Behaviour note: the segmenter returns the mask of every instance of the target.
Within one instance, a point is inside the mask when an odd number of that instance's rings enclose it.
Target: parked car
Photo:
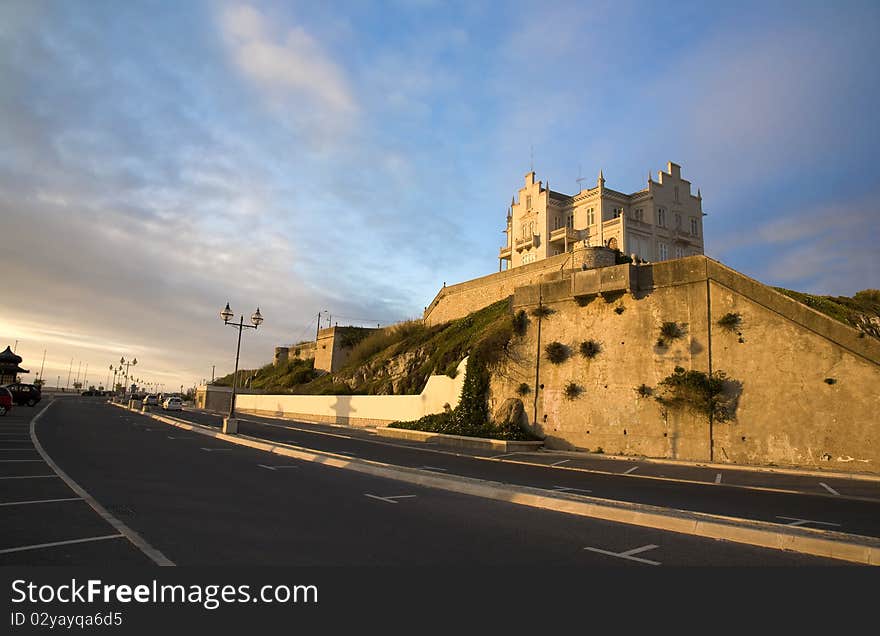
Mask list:
[[[175,410],[182,411],[182,400],[178,397],[171,396],[166,399],[163,404],[163,410]]]
[[[9,390],[4,387],[0,387],[0,416],[4,415],[13,408],[13,398],[12,394]]]
[[[159,406],[159,401],[157,396],[153,394],[148,394],[143,398],[142,403],[143,406]]]
[[[5,388],[12,394],[15,404],[20,405],[35,406],[41,399],[41,389],[38,385],[19,383],[8,384]]]

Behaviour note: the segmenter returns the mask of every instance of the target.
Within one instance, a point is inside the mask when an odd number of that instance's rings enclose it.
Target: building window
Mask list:
[[[643,208],[638,208],[633,211],[633,218],[636,220],[644,222]]]
[[[658,260],[664,261],[668,259],[668,246],[664,243],[660,242],[658,245]]]
[[[680,214],[676,213],[675,216],[675,229],[681,229],[681,223],[682,219]]]
[[[678,259],[683,257],[683,251],[681,247],[676,246],[674,249],[674,258]]]
[[[566,224],[569,229],[573,229],[574,227],[574,213],[572,212],[567,215]]]
[[[679,202],[679,188],[680,187],[676,186],[674,188],[674,198],[675,202]]]
[[[594,209],[590,207],[587,211],[587,226],[591,226],[595,224],[595,216]]]
[[[625,208],[619,207],[613,209],[613,218],[619,218],[623,213]]]
[[[526,200],[526,206],[527,210],[531,210],[532,208],[532,199],[531,195],[527,195]]]
[[[690,232],[692,236],[698,236],[698,221],[695,217],[690,219],[691,232]]]
[[[661,227],[666,227],[666,210],[662,207],[658,209],[657,218],[657,225]]]

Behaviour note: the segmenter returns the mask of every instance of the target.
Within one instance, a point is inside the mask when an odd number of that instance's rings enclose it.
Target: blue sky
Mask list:
[[[6,274],[0,346],[14,342],[32,370],[47,348],[46,380],[67,375],[70,359],[104,370],[122,355],[139,357],[143,377],[175,386],[232,370],[234,334],[215,317],[226,301],[248,316],[259,304],[267,322],[243,343],[243,365],[253,367],[270,360],[273,346],[313,336],[315,313],[327,309],[341,323],[388,323],[420,315],[441,285],[495,272],[507,205],[529,168],[531,147],[537,176],[559,191],[573,193],[579,174],[592,182],[601,167],[610,188],[634,192],[671,159],[704,195],[706,254],[766,283],[819,293],[847,295],[880,284],[880,214],[878,210],[880,7],[874,2],[578,2],[398,2],[4,2],[0,7],[0,225]]]

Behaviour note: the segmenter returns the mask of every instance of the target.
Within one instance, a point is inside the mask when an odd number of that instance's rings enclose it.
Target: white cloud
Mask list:
[[[223,9],[219,20],[222,34],[230,55],[239,71],[257,86],[275,115],[305,133],[310,126],[321,126],[324,132],[337,132],[348,127],[360,111],[344,71],[314,37],[299,25],[283,30],[272,25],[264,15],[250,5],[233,5]]]

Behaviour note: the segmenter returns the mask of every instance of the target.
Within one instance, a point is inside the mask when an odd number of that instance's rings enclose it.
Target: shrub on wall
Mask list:
[[[647,385],[643,383],[634,389],[638,395],[638,396],[643,398],[651,396],[653,393],[653,389]]]
[[[672,374],[661,380],[658,386],[659,392],[655,399],[666,408],[685,409],[695,413],[714,417],[715,421],[724,422],[734,417],[737,400],[742,384],[735,380],[729,379],[723,371],[717,371],[711,376],[704,372],[695,370],[688,371],[678,365]]]
[[[545,347],[545,353],[549,361],[554,364],[561,364],[570,357],[570,349],[562,343],[555,341],[548,343]]]
[[[592,340],[588,340],[580,343],[579,351],[582,356],[589,359],[596,357],[601,351],[601,345],[596,341]]]
[[[531,313],[534,317],[540,318],[547,317],[556,312],[553,309],[544,305],[540,305],[533,309]]]
[[[718,326],[727,331],[735,332],[742,322],[742,318],[740,314],[731,312],[726,314],[716,322]]]
[[[521,383],[518,387],[516,392],[520,397],[528,395],[531,391],[531,387],[526,383]]]
[[[584,389],[579,385],[572,381],[570,381],[565,385],[563,392],[564,397],[569,400],[573,400],[579,397],[583,393]]]
[[[519,336],[524,336],[527,330],[529,321],[527,313],[521,309],[513,316],[512,323],[513,332]]]
[[[666,321],[668,322],[663,322],[660,328],[660,334],[657,341],[657,346],[662,347],[668,346],[668,343],[683,337],[684,333],[683,328],[673,321]]]

